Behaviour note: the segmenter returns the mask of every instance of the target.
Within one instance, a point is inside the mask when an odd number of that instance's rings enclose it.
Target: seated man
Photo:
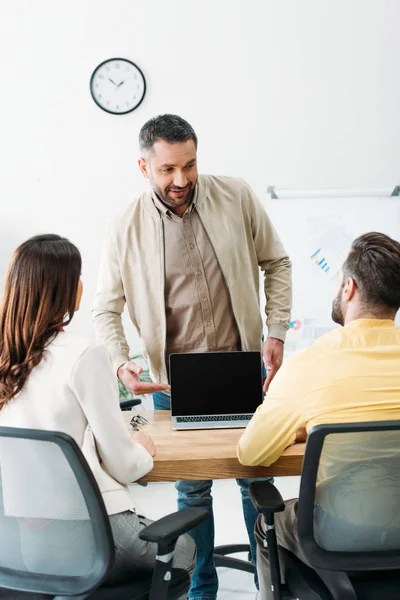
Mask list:
[[[362,235],[354,241],[341,272],[341,284],[332,306],[332,319],[343,327],[330,332],[319,339],[309,348],[296,353],[286,360],[271,384],[265,401],[257,410],[238,443],[238,457],[242,464],[268,466],[277,460],[287,446],[300,439],[301,429],[305,432],[317,424],[393,420],[400,420],[400,328],[395,326],[394,319],[400,305],[400,244],[386,235],[374,232]],[[284,512],[276,514],[276,531],[278,543],[306,562],[298,543],[296,522],[297,500],[288,500]],[[260,516],[255,527],[257,542],[257,562],[262,600],[271,598],[267,549],[263,545],[264,533]]]

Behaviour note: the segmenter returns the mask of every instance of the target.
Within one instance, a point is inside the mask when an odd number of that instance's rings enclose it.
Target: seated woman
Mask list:
[[[115,564],[106,583],[117,583],[149,574],[155,565],[156,545],[139,540],[139,532],[151,522],[138,514],[127,485],[151,471],[156,450],[151,438],[142,432],[137,433],[132,442],[119,406],[117,383],[106,348],[99,344],[93,344],[85,338],[65,331],[80,303],[82,292],[80,252],[70,241],[57,235],[40,235],[27,240],[14,253],[7,275],[0,314],[0,425],[5,426],[62,431],[74,438],[85,456],[99,486],[110,520],[116,551]],[[48,544],[50,539],[57,547],[57,552],[62,552],[63,539],[56,527],[57,521],[38,521],[36,527],[25,526],[30,520],[19,519],[22,557],[27,569],[37,570],[35,551],[38,530],[45,530]],[[178,541],[174,557],[174,566],[190,571],[194,568],[195,546],[190,536],[184,534]],[[78,522],[77,539],[81,538]]]

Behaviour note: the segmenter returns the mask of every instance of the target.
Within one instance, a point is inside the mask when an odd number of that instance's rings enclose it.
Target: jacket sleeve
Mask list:
[[[291,262],[273,225],[266,211],[249,185],[245,182],[247,198],[247,204],[250,215],[253,238],[257,255],[258,263],[264,274],[264,286],[266,301],[265,313],[267,317],[266,322],[268,329],[268,337],[274,337],[284,341],[286,333],[289,327],[292,302],[292,287]]]
[[[104,247],[99,272],[97,288],[92,308],[93,321],[97,339],[106,345],[111,356],[115,374],[123,363],[129,360],[129,348],[123,328],[121,316],[126,302],[120,270],[114,227],[111,225]]]
[[[101,345],[92,345],[80,357],[73,370],[69,384],[86,417],[95,439],[97,451],[102,463],[102,467],[115,479],[123,484],[128,484],[142,477],[153,468],[153,459],[144,447],[131,439],[119,405],[117,381],[112,366],[109,354],[105,346]]]

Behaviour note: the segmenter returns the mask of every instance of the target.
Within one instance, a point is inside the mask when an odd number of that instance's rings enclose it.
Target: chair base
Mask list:
[[[231,545],[215,546],[214,553],[214,561],[216,567],[226,567],[254,574],[255,571],[253,563],[251,561],[250,546],[247,544],[235,544]],[[248,561],[232,557],[227,555],[240,552],[247,552],[249,557]]]

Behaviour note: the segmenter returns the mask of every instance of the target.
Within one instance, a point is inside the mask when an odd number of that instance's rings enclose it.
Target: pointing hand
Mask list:
[[[142,372],[142,368],[138,365],[131,361],[127,361],[120,366],[117,372],[117,376],[129,390],[133,391],[135,395],[150,394],[156,392],[169,390],[170,386],[166,384],[149,383],[139,380],[138,375]]]

